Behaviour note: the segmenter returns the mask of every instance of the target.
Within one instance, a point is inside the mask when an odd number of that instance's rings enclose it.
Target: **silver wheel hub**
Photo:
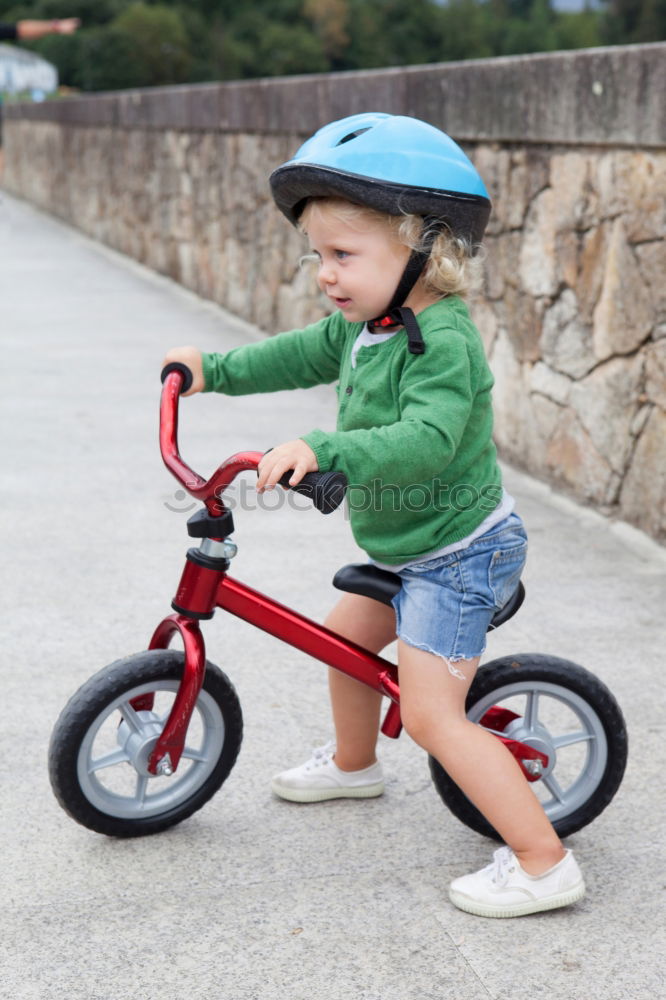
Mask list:
[[[163,723],[156,714],[150,711],[143,710],[136,714],[141,723],[141,728],[139,732],[133,732],[124,720],[119,724],[117,739],[119,748],[125,751],[130,763],[141,776],[155,777],[147,768],[152,754],[163,729]]]
[[[133,821],[156,817],[180,807],[200,790],[213,772],[223,751],[225,740],[225,724],[218,701],[203,688],[198,697],[177,771],[173,769],[169,754],[160,761],[155,776],[148,771],[148,764],[171,711],[179,688],[179,680],[171,678],[158,678],[138,684],[122,692],[102,707],[98,715],[88,727],[77,754],[77,774],[81,791],[92,806],[109,816]],[[132,704],[146,694],[155,699],[150,710],[136,710]]]
[[[587,803],[602,781],[608,758],[608,741],[600,718],[592,705],[576,692],[563,684],[534,679],[509,682],[491,690],[474,705],[468,714],[471,721],[479,723],[490,708],[504,705],[517,714],[502,731],[501,735],[511,738],[545,754],[549,764],[539,773],[537,761],[527,761],[523,766],[538,779],[532,786],[551,822],[570,816]]]
[[[545,755],[548,760],[548,765],[536,768],[531,772],[542,777],[546,777],[552,772],[556,764],[557,754],[548,730],[543,726],[538,724],[531,729],[527,728],[523,719],[515,719],[503,730],[503,735],[522,743]],[[534,765],[540,762],[534,761]]]

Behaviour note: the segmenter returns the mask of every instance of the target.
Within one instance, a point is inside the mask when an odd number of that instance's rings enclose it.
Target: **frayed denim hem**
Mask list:
[[[485,643],[481,652],[472,656],[456,656],[448,657],[424,643],[420,643],[415,641],[403,634],[397,636],[407,644],[413,647],[429,653],[443,659],[447,666],[449,672],[453,677],[463,680],[467,680],[465,674],[454,666],[455,663],[476,659],[481,657],[486,648]]]

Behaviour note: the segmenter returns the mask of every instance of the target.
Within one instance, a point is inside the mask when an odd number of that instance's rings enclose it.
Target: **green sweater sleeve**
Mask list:
[[[331,382],[339,376],[340,360],[347,333],[347,325],[340,313],[335,313],[305,328],[275,335],[259,342],[241,346],[225,354],[205,353],[202,356],[205,391],[214,391],[231,395],[239,395],[308,387]]]
[[[381,426],[344,429],[329,433],[317,429],[303,436],[316,455],[320,470],[341,469],[353,484],[369,483],[377,479],[403,486],[428,480],[446,468],[459,451],[460,445],[469,423],[475,396],[473,368],[464,337],[454,331],[444,330],[430,336],[425,355],[408,355],[401,375],[398,393],[400,416],[396,422]]]

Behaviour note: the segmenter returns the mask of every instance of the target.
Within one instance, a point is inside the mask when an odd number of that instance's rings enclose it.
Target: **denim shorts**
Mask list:
[[[507,603],[517,586],[526,560],[527,537],[520,517],[513,513],[494,526],[464,549],[447,555],[411,565],[399,571],[403,586],[392,602],[396,615],[396,633],[405,643],[443,657],[454,676],[464,676],[451,665],[456,662],[481,656],[486,646],[486,634],[493,615]]]

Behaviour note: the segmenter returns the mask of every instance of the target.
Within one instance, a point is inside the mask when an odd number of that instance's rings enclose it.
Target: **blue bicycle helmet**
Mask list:
[[[270,177],[271,191],[277,206],[292,224],[296,225],[308,199],[314,197],[337,196],[391,215],[416,214],[427,219],[431,242],[438,228],[445,228],[474,247],[480,243],[490,214],[491,206],[483,181],[471,162],[457,144],[442,131],[418,119],[381,113],[362,113],[333,122],[323,127],[304,143],[293,158],[275,170]],[[425,349],[417,322],[412,311],[402,306],[428,261],[429,250],[413,251],[385,314],[369,322],[370,328],[402,324],[408,335],[410,353],[423,353]]]
[[[481,177],[459,146],[442,131],[418,119],[381,113],[363,113],[325,125],[303,144],[294,157],[273,172],[270,181],[273,196],[278,207],[293,225],[297,223],[307,198],[336,195],[393,215],[411,213],[440,220],[455,235],[466,239],[473,245],[480,242],[490,213],[490,201]]]

